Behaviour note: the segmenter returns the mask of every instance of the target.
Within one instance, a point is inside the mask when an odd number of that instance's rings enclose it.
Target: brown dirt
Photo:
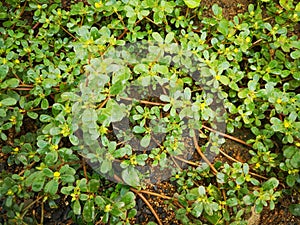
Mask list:
[[[212,15],[212,11],[211,9],[212,5],[217,4],[223,9],[223,16],[227,19],[231,19],[237,14],[246,12],[248,10],[248,6],[249,4],[254,2],[254,0],[202,0],[201,2],[201,6],[205,9],[203,13],[203,16],[208,17]]]

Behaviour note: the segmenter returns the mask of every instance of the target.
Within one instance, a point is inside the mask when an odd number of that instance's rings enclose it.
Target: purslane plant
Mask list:
[[[0,223],[15,224],[38,224],[31,208],[44,203],[55,209],[59,200],[70,199],[72,211],[68,217],[79,223],[92,223],[100,219],[107,224],[130,224],[130,219],[136,216],[135,196],[128,186],[144,188],[144,174],[151,180],[155,175],[140,172],[140,168],[158,167],[165,168],[171,167],[176,171],[169,171],[179,190],[173,197],[184,207],[177,209],[176,216],[184,224],[199,224],[199,218],[203,218],[211,224],[244,223],[243,217],[254,207],[257,212],[262,212],[264,205],[274,209],[276,201],[281,195],[279,181],[287,184],[286,189],[294,190],[299,183],[300,141],[300,95],[298,91],[300,83],[300,43],[296,27],[300,19],[300,4],[295,1],[279,1],[279,8],[274,1],[264,0],[249,5],[247,13],[235,16],[230,22],[223,17],[221,8],[215,4],[212,8],[213,14],[211,18],[202,18],[200,1],[156,1],[152,0],[106,1],[89,0],[71,5],[69,10],[63,7],[60,1],[10,1],[0,2],[0,62],[0,146],[1,161],[0,190],[1,207],[5,213],[0,218]],[[192,137],[199,135],[202,140],[208,140],[201,150],[210,149],[212,154],[217,154],[224,139],[202,132],[203,125],[209,125],[216,129],[226,122],[224,130],[232,134],[237,128],[248,129],[255,135],[247,142],[253,146],[249,152],[252,158],[246,163],[221,164],[216,162],[217,174],[207,164],[194,168],[183,168],[180,173],[175,169],[184,155],[188,161],[192,157],[195,146]],[[120,170],[116,179],[121,179],[123,184],[113,185],[114,190],[107,188],[112,185],[97,173],[113,178],[112,170],[115,166]],[[250,170],[268,178],[265,182],[254,178]],[[293,214],[299,213],[299,203],[289,207]],[[81,160],[88,160],[90,168],[87,174]],[[140,95],[138,100],[134,94],[128,92],[129,86]],[[270,18],[263,18],[262,10],[266,10]],[[93,88],[84,85],[83,80],[89,81]],[[143,93],[151,84],[150,93]],[[129,126],[124,129],[124,117]],[[82,144],[82,132],[86,139]]]

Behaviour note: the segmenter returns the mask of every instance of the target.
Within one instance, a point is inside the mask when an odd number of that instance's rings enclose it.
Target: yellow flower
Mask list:
[[[7,192],[7,195],[11,195],[9,196],[14,195],[14,193],[10,188]]]
[[[105,206],[104,211],[105,213],[106,211],[106,213],[111,211],[112,210],[112,206],[109,204]]]
[[[54,172],[53,177],[55,178],[59,178],[60,176],[60,172]]]
[[[285,120],[284,123],[283,123],[285,128],[289,128],[291,125],[291,123],[289,121]]]
[[[96,6],[94,7],[98,9],[101,8],[103,5],[102,1],[98,2],[97,1],[94,5]]]
[[[282,99],[278,98],[276,102],[276,103],[281,104],[282,103]]]
[[[12,123],[14,126],[17,122],[17,120],[15,116],[11,116],[11,118],[9,119]]]
[[[200,105],[200,109],[203,110],[205,109],[206,103],[201,103]]]
[[[71,107],[69,105],[65,105],[65,109],[64,110],[67,114],[71,113]]]
[[[63,124],[61,127],[60,125],[61,129],[60,133],[65,137],[69,135],[70,133],[70,129],[68,125],[69,124]]]
[[[52,145],[54,144],[50,145],[50,149],[51,151],[55,151],[58,150],[58,145]]]

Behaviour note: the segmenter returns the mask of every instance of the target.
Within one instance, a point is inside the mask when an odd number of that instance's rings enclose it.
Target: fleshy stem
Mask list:
[[[220,135],[224,137],[232,140],[247,146],[250,147],[252,147],[252,145],[248,144],[244,141],[242,140],[227,134],[217,131],[213,129],[202,124],[202,126],[203,128],[212,132],[217,133]]]
[[[193,139],[195,147],[198,153],[201,157],[210,167],[215,175],[218,173],[218,172],[212,164],[203,153],[200,148],[198,144],[198,140],[197,140],[196,136],[193,136]]]
[[[152,206],[149,202],[143,195],[142,193],[141,193],[137,190],[131,187],[130,190],[134,192],[136,194],[143,200],[150,210],[156,219],[158,224],[160,225],[164,225],[163,224],[160,219],[156,212]]]

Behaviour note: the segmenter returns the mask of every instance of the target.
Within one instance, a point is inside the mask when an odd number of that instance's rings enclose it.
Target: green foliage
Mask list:
[[[185,4],[190,8],[195,8],[199,6],[201,1],[202,0],[184,0]]]
[[[72,210],[68,216],[80,224],[92,224],[101,219],[104,224],[130,224],[130,219],[136,216],[136,196],[129,190],[129,186],[143,188],[151,170],[144,174],[139,169],[149,167],[174,168],[173,159],[182,155],[188,147],[186,140],[198,134],[202,140],[210,139],[201,149],[210,146],[210,153],[217,153],[224,139],[201,131],[203,124],[218,130],[217,123],[226,120],[226,130],[229,134],[240,128],[250,130],[254,136],[247,141],[252,145],[250,161],[243,163],[215,163],[217,175],[203,162],[201,166],[171,171],[174,175],[170,179],[177,184],[177,192],[171,197],[183,207],[176,207],[176,218],[184,224],[201,224],[202,219],[211,224],[246,224],[245,217],[253,206],[259,214],[265,206],[274,209],[283,189],[293,192],[300,183],[300,93],[300,42],[295,29],[300,19],[300,3],[292,0],[280,0],[278,4],[274,1],[261,0],[249,5],[248,12],[236,16],[230,21],[224,18],[221,7],[212,5],[213,16],[205,19],[198,11],[203,10],[199,0],[169,1],[139,0],[105,1],[88,0],[88,5],[81,2],[71,5],[70,10],[64,9],[60,1],[9,1],[0,3],[0,137],[0,149],[1,161],[8,169],[2,170],[0,176],[1,224],[39,224],[30,212],[35,203],[47,204],[51,208],[58,207],[57,201],[69,198]],[[288,207],[292,215],[299,216],[299,204],[293,204]],[[113,178],[115,174],[122,182],[116,185],[102,177]],[[85,159],[94,167],[86,172],[82,163]],[[254,176],[254,172],[266,177],[266,181]],[[123,123],[129,124],[126,130],[118,129]],[[119,173],[112,173],[117,161]],[[270,17],[264,18],[263,8]],[[132,87],[136,93],[127,92]],[[223,104],[225,109],[215,107]],[[159,145],[154,144],[158,139]]]

